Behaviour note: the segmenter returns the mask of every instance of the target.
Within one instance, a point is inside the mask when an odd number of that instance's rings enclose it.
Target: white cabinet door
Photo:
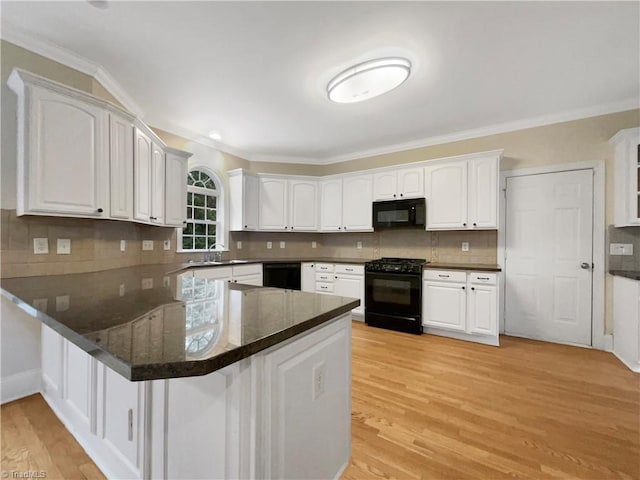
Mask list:
[[[260,178],[259,199],[260,206],[259,223],[261,230],[286,230],[289,225],[288,220],[288,191],[286,179],[272,178]]]
[[[35,87],[28,87],[32,94],[29,101],[25,100],[28,110],[24,123],[19,126],[25,136],[24,164],[18,163],[18,214],[29,213],[39,213],[99,217],[108,217],[109,201],[109,120],[107,111],[68,96]]]
[[[397,195],[397,178],[396,171],[388,171],[379,173],[373,175],[373,200],[376,201],[393,200]]]
[[[497,287],[493,286],[470,284],[467,295],[467,332],[473,334],[497,335]]]
[[[343,187],[341,179],[334,179],[320,182],[320,231],[342,231],[342,209]]]
[[[247,275],[241,275],[233,276],[233,282],[248,285],[263,286],[263,278],[262,274],[249,274]]]
[[[61,393],[62,379],[62,359],[63,339],[59,334],[49,327],[43,324],[41,332],[41,349],[42,361],[41,365],[42,373],[42,383],[43,393],[56,399],[59,399]]]
[[[253,176],[247,176],[244,181],[245,185],[245,201],[243,205],[244,229],[250,230],[254,230],[258,228],[258,222],[259,212],[258,208],[259,200],[259,185],[258,178]]]
[[[371,175],[359,175],[361,176],[347,177],[343,179],[343,205],[342,210],[343,230],[350,231],[372,231],[372,185],[373,183]]]
[[[152,214],[150,218],[153,223],[164,224],[165,214],[165,154],[161,147],[153,143],[152,146],[152,160],[151,191],[152,197],[151,210]],[[186,174],[183,181],[186,183]],[[184,197],[186,200],[186,192]]]
[[[364,301],[365,289],[364,276],[336,274],[334,280],[333,294],[338,296],[358,298],[360,301],[360,305],[352,311],[359,314],[364,314]]]
[[[76,427],[85,431],[90,430],[93,424],[95,395],[93,388],[93,379],[95,374],[96,362],[91,356],[70,342],[65,340],[63,344],[63,385],[62,394],[63,406],[68,416],[69,421]]]
[[[436,229],[467,229],[467,160],[445,163],[433,166],[426,167],[427,230]]]
[[[494,228],[498,228],[498,159],[495,157],[471,160],[468,167],[469,171],[468,226],[472,228],[485,229]]]
[[[166,189],[165,196],[165,224],[171,226],[182,227],[186,219],[187,185],[187,158],[175,154],[167,151],[165,158],[165,176],[166,180],[165,185]]]
[[[416,168],[402,169],[397,171],[397,193],[399,198],[415,198],[424,197],[424,168]]]
[[[315,278],[316,272],[314,263],[301,263],[301,290],[305,292],[315,292],[315,285],[316,281]]]
[[[290,215],[289,214],[290,229],[294,231],[316,231],[318,228],[318,197],[317,193],[318,189],[318,185],[316,181],[306,180],[289,180],[289,193]]]
[[[232,278],[232,268],[228,267],[216,267],[212,268],[193,268],[193,276],[197,278],[202,278],[224,280],[231,282]]]
[[[230,218],[229,227],[231,231],[256,230],[258,226],[259,181],[257,177],[248,174],[241,169],[229,172],[229,180]]]
[[[131,121],[110,113],[110,218],[132,219],[133,212],[133,126]]]
[[[149,222],[152,215],[152,147],[151,139],[142,132],[136,129],[135,134],[134,157],[134,219]]]
[[[423,326],[434,327],[465,332],[466,327],[466,283],[451,283],[445,282],[423,281]]]

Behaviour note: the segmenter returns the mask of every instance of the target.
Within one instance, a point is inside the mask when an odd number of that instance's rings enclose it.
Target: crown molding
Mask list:
[[[123,88],[101,65],[45,39],[3,20],[0,35],[2,39],[90,76],[103,85],[124,108],[139,117],[143,117],[143,111]]]

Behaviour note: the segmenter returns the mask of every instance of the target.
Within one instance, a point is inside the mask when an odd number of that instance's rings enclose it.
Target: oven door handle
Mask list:
[[[372,275],[380,278],[386,276],[408,278],[414,278],[421,279],[421,273],[412,274],[414,273],[404,273],[382,272],[365,272],[365,278],[366,278]]]

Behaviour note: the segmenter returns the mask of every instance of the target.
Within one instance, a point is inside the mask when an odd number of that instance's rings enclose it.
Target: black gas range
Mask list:
[[[422,273],[423,265],[428,262],[424,259],[394,258],[382,258],[365,263],[365,321],[367,325],[377,327],[417,334],[422,334],[421,312],[422,308]]]

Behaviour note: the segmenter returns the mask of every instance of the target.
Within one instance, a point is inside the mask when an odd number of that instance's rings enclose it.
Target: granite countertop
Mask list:
[[[177,270],[188,268],[215,267],[233,266],[251,264],[278,263],[330,263],[353,264],[363,264],[373,259],[365,258],[352,258],[314,257],[310,258],[265,258],[243,259],[222,260],[218,262],[192,261],[181,264],[177,267]]]
[[[134,381],[204,375],[236,362],[350,311],[360,304],[357,299],[272,288],[257,287],[183,275],[178,271],[185,266],[164,264],[134,267],[82,274],[0,279],[2,293],[30,315],[40,320],[70,341],[128,379]]]
[[[609,273],[612,275],[624,277],[635,280],[640,280],[640,271],[615,270],[609,270]]]
[[[490,272],[501,272],[502,270],[500,266],[496,264],[470,264],[448,263],[428,263],[424,265],[424,269],[432,269],[455,270],[475,271]]]

